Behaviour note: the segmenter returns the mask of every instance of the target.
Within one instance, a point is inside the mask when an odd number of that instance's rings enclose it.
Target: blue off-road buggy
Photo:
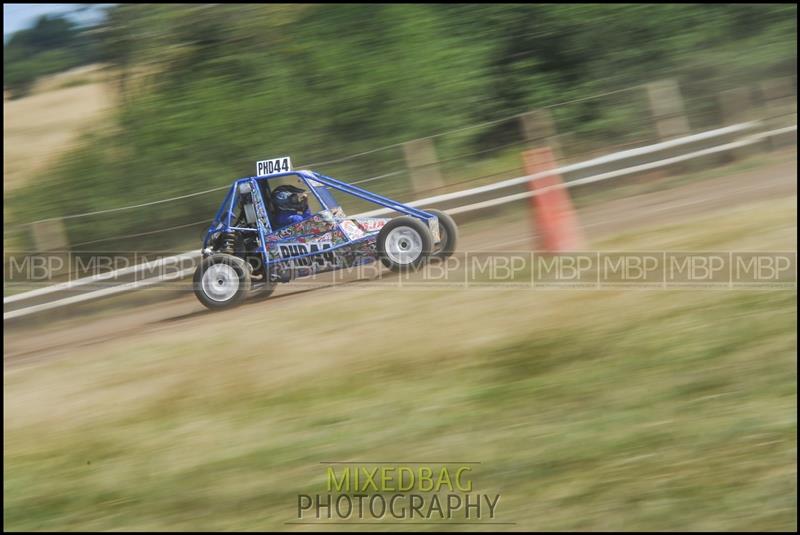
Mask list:
[[[456,246],[457,228],[451,217],[438,210],[419,210],[338,180],[307,170],[292,171],[289,157],[257,162],[258,175],[234,180],[206,235],[202,251],[203,258],[194,275],[194,291],[201,303],[210,309],[217,310],[237,305],[250,295],[269,297],[279,283],[318,273],[351,267],[379,260],[393,271],[417,270],[430,258],[446,258],[452,254]],[[298,191],[297,185],[314,196],[302,195],[321,209],[315,213],[307,209],[304,217],[282,227],[273,195],[277,187]],[[395,218],[347,217],[335,199],[332,190],[345,193],[404,215]]]

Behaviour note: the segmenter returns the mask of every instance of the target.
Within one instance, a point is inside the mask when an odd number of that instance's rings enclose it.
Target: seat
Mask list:
[[[262,198],[266,207],[266,210],[271,229],[276,230],[277,213],[276,208],[272,199],[271,193],[267,185],[267,180],[258,181],[258,183]]]

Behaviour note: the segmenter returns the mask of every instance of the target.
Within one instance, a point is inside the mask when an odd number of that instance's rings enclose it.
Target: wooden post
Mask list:
[[[53,220],[40,222],[32,225],[32,232],[34,245],[37,252],[54,251],[67,251],[69,248],[69,244],[65,226],[62,219],[55,219]]]
[[[785,119],[785,124],[793,124],[796,120],[797,106],[795,92],[791,77],[784,77],[767,80],[760,83],[760,87],[766,110],[768,119],[780,118]]]
[[[775,129],[797,123],[797,101],[794,80],[790,77],[784,77],[767,80],[760,83],[760,90],[762,97],[767,128]],[[797,131],[780,136],[776,136],[770,139],[771,148],[778,148],[790,145],[797,145]]]
[[[647,94],[659,139],[663,141],[689,135],[690,131],[689,123],[685,113],[683,101],[677,81],[673,79],[666,79],[646,84]]]
[[[559,159],[563,156],[551,110],[544,108],[530,111],[520,116],[520,126],[523,137],[529,147],[533,147],[545,145],[549,146],[557,159]]]
[[[724,125],[730,125],[748,121],[752,119],[752,110],[750,89],[746,87],[740,87],[733,89],[724,91],[720,93],[720,101]]]
[[[674,79],[664,79],[645,84],[649,103],[659,140],[665,141],[690,135],[690,125],[685,113],[683,100],[678,82]],[[684,162],[672,166],[673,171],[679,174],[684,173],[691,169],[697,163],[689,162]]]
[[[753,109],[752,105],[751,92],[748,87],[740,87],[738,88],[722,91],[719,96],[720,100],[720,104],[724,125],[730,125],[746,122],[753,119]],[[747,145],[731,150],[730,154],[733,159],[742,159],[752,155],[759,149],[756,145]]]
[[[438,158],[432,138],[422,138],[403,143],[403,149],[406,163],[409,170],[413,189],[416,194],[433,188],[444,186],[444,182],[441,175],[438,164]]]

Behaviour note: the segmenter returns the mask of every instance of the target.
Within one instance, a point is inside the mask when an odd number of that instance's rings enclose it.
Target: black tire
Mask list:
[[[425,210],[431,214],[436,215],[439,221],[439,225],[441,241],[435,245],[431,256],[432,258],[445,259],[452,255],[456,248],[458,240],[458,228],[453,218],[444,212],[437,210]]]
[[[210,310],[220,310],[234,307],[238,305],[249,295],[251,287],[250,270],[243,259],[232,255],[219,253],[204,259],[195,272],[193,279],[194,292],[199,301]],[[215,275],[220,278],[212,281],[211,278]],[[222,267],[217,268],[214,266],[227,266],[229,270]],[[218,287],[219,291],[215,294],[213,290]]]
[[[379,258],[384,265],[393,271],[406,271],[419,269],[425,262],[431,253],[433,246],[433,239],[429,228],[421,221],[409,216],[403,216],[393,219],[384,225],[378,235],[376,246]]]
[[[261,300],[269,298],[274,292],[279,283],[268,279],[268,275],[260,266],[261,261],[259,257],[258,262],[259,266],[255,268],[251,262],[247,262],[247,266],[251,277],[251,288],[250,295],[246,298],[251,299]],[[256,278],[253,279],[254,270],[256,270]]]
[[[251,292],[251,297],[258,300],[263,300],[269,298],[274,292],[279,284],[272,282],[268,282],[263,284],[262,284]]]

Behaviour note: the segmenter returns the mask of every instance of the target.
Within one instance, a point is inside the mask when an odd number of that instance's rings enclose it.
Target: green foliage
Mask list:
[[[629,92],[585,101],[585,97],[666,77],[678,78],[689,106],[707,115],[715,111],[707,103],[720,89],[764,78],[794,74],[796,58],[796,6],[698,5],[212,5],[117,5],[110,8],[105,22],[96,32],[99,58],[115,67],[121,97],[114,131],[92,135],[82,147],[67,155],[45,184],[59,192],[51,201],[41,199],[41,182],[15,200],[10,208],[21,207],[27,221],[33,205],[42,217],[103,209],[221,186],[250,171],[254,161],[269,155],[290,154],[298,165],[332,159],[559,102],[580,101],[553,109],[560,133],[570,132],[576,139],[607,146],[644,138],[652,132],[644,99]],[[68,229],[73,243],[208,218],[222,194],[71,222]],[[511,121],[436,139],[437,149],[444,158],[479,152],[473,159],[487,158],[493,149],[520,142],[519,124]],[[350,179],[380,175],[403,167],[400,149],[371,153],[357,160],[324,166],[320,171]],[[402,193],[402,176],[375,184],[379,192]],[[148,244],[167,244],[157,236],[148,238]],[[40,61],[58,61],[46,55]]]
[[[4,88],[9,90],[14,98],[24,96],[38,77],[59,72],[78,66],[91,63],[98,59],[94,43],[89,33],[81,30],[67,18],[58,16],[44,16],[39,18],[32,28],[16,32],[4,46]]]

